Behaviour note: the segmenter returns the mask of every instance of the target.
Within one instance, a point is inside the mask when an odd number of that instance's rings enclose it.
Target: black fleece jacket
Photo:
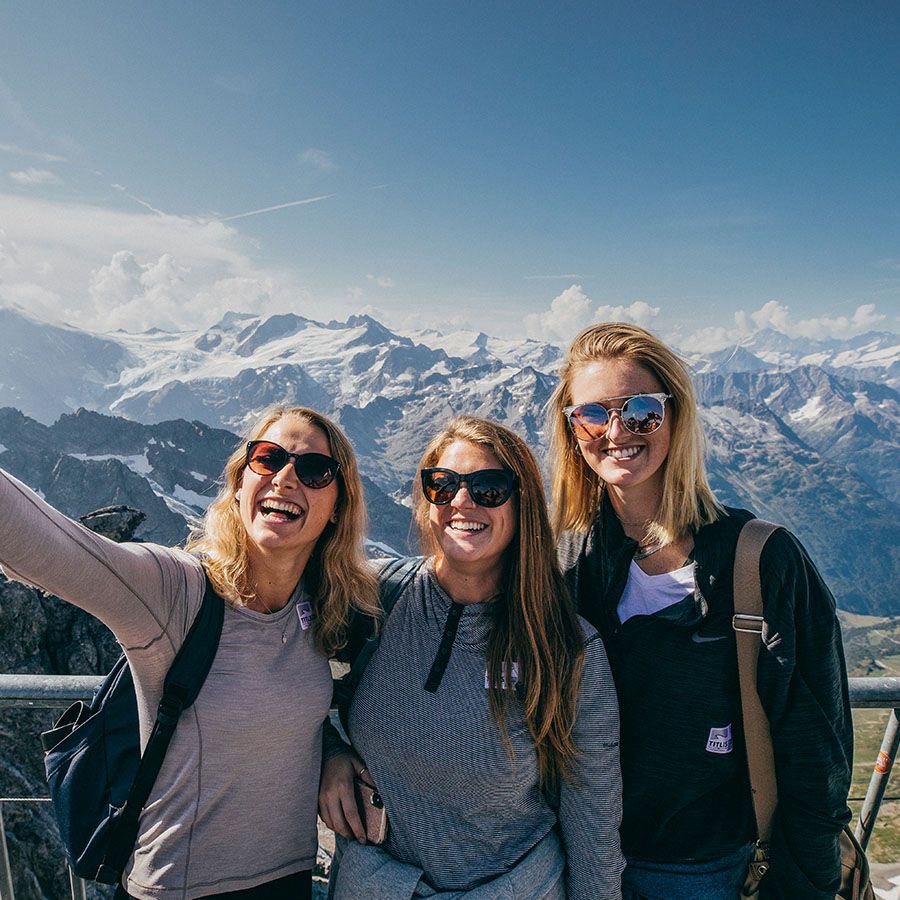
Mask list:
[[[624,814],[621,843],[626,856],[669,862],[710,859],[729,853],[755,837],[743,735],[734,632],[733,566],[738,532],[751,513],[729,508],[717,521],[696,531],[691,559],[696,563],[696,593],[651,616],[636,616],[621,624],[616,613],[637,544],[626,536],[606,496],[591,531],[564,533],[559,549],[561,563],[580,612],[603,636],[616,685],[620,708]],[[846,802],[851,780],[853,735],[845,664],[833,597],[798,540],[782,528],[767,541],[760,564],[765,623],[759,661],[758,690],[771,724],[779,798],[772,843],[772,872],[764,879],[760,897],[788,900],[834,900],[841,871],[837,837],[850,816]]]

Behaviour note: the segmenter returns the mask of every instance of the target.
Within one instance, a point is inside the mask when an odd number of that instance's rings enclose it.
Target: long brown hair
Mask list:
[[[672,421],[670,447],[665,461],[662,496],[655,520],[648,529],[647,538],[664,543],[672,542],[690,531],[715,520],[721,507],[709,487],[704,464],[704,436],[701,429],[694,390],[687,367],[678,355],[653,334],[638,326],[626,323],[602,323],[589,326],[578,334],[566,352],[559,374],[560,380],[548,404],[555,531],[588,530],[598,511],[604,484],[586,462],[562,411],[571,404],[571,383],[582,366],[602,360],[626,359],[635,362],[651,373],[671,397],[667,404],[667,413]]]
[[[318,540],[303,575],[306,589],[313,599],[316,618],[316,643],[320,650],[329,655],[344,646],[352,607],[372,616],[378,616],[377,584],[366,562],[363,545],[367,524],[364,494],[352,446],[337,425],[320,413],[306,407],[276,407],[267,412],[256,422],[246,439],[259,439],[276,421],[289,416],[296,417],[319,429],[327,438],[332,455],[340,465],[336,523],[329,523]],[[254,595],[246,532],[235,498],[246,463],[246,444],[242,441],[226,463],[220,491],[203,518],[191,534],[185,549],[201,557],[215,590],[235,606],[244,606]]]
[[[508,501],[517,503],[518,529],[508,551],[487,652],[490,709],[506,746],[511,747],[504,717],[511,693],[501,685],[512,684],[512,664],[517,661],[520,681],[524,687],[524,717],[536,748],[541,786],[551,787],[569,776],[576,751],[572,738],[584,655],[584,636],[558,566],[540,473],[532,452],[518,435],[498,424],[471,416],[458,416],[430,442],[423,455],[419,468],[435,466],[444,450],[453,442],[464,441],[489,449],[504,467],[513,471],[518,477],[518,494]],[[434,555],[440,552],[429,525],[428,504],[416,480],[413,497],[416,521],[422,550]]]

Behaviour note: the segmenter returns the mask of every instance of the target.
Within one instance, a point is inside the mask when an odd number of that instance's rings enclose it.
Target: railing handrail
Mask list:
[[[25,674],[0,674],[0,706],[22,706],[38,708],[64,707],[77,700],[90,700],[102,681],[102,676]],[[900,708],[900,677],[855,677],[849,679],[851,705],[855,708]]]
[[[849,679],[850,704],[856,708],[887,708],[891,710],[880,751],[856,828],[857,837],[865,848],[874,827],[900,741],[900,677],[858,677]],[[89,701],[104,679],[100,676],[86,676],[30,674],[0,674],[0,707],[63,708],[78,700]],[[10,802],[46,802],[46,798],[0,798],[0,896],[14,896],[3,822],[3,805]],[[86,893],[85,883],[69,872],[72,900],[84,900]]]
[[[64,707],[78,700],[89,701],[103,680],[101,676],[26,674],[0,674],[0,706],[22,706],[38,708],[51,707]]]

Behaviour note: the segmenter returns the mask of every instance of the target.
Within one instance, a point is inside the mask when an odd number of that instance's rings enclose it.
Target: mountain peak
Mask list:
[[[312,320],[291,313],[273,315],[262,321],[248,326],[238,335],[237,354],[243,357],[249,356],[262,346],[275,340],[292,336],[312,324]]]

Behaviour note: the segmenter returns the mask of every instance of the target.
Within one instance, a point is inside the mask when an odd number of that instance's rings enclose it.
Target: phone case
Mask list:
[[[375,787],[357,774],[354,779],[354,786],[357,804],[365,828],[367,842],[374,844],[382,844],[387,837],[388,827],[387,813],[382,798]]]

